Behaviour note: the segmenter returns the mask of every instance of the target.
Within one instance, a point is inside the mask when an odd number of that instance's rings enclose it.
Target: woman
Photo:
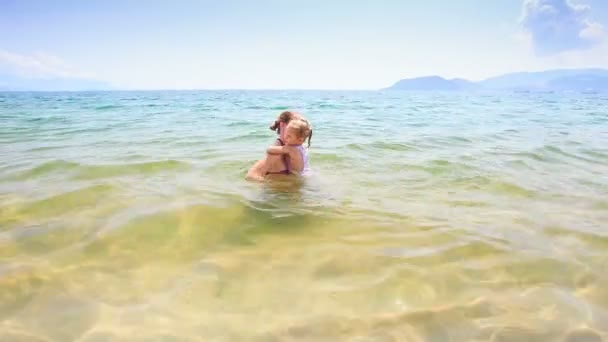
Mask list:
[[[298,162],[298,169],[292,171],[289,153],[268,153],[266,157],[255,164],[249,171],[246,178],[252,180],[256,180],[260,181],[264,180],[266,176],[273,175],[289,175],[296,171],[301,172],[300,167],[308,168],[308,158],[306,157],[303,164]],[[299,127],[303,124],[309,128],[305,130],[306,134],[304,139],[308,138],[308,144],[310,147],[310,140],[312,135],[312,131],[307,120],[298,113],[290,111],[285,111],[280,114],[278,118],[269,129],[276,131],[279,136],[275,142],[274,146],[284,146],[288,143],[286,140],[286,136],[289,130],[289,122],[295,122],[290,129],[294,129],[295,126]],[[271,147],[268,151],[273,151]]]

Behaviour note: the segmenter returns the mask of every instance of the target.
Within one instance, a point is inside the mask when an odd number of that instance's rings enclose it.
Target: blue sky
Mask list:
[[[10,73],[25,77],[89,77],[105,81],[118,88],[135,89],[210,89],[225,88],[374,89],[388,86],[401,78],[434,75],[477,80],[507,72],[543,70],[553,68],[608,67],[608,0],[468,0],[450,1],[438,0],[332,1],[245,0],[207,1],[139,1],[129,0],[91,1],[63,0],[49,1],[1,0],[0,5],[0,73]]]

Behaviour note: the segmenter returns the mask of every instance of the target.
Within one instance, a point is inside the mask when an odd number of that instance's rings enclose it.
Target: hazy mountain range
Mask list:
[[[452,91],[463,90],[481,90],[485,89],[494,90],[560,90],[583,91],[601,91],[608,90],[608,70],[604,69],[561,69],[559,70],[551,70],[540,72],[522,72],[510,73],[486,79],[478,82],[474,82],[463,79],[447,79],[437,76],[433,76],[405,79],[400,80],[390,87],[382,90],[448,90]]]
[[[538,72],[522,72],[510,73],[475,82],[459,78],[451,79],[446,79],[439,76],[432,76],[403,79],[391,86],[381,90],[444,91],[475,90],[537,90],[592,91],[608,91],[608,69],[561,69]],[[94,90],[113,90],[112,86],[105,82],[93,79],[75,78],[27,78],[9,74],[0,73],[0,91],[71,91]]]

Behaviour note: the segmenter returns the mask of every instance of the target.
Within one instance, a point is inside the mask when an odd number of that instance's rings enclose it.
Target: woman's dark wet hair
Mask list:
[[[304,121],[309,128],[309,131],[307,132],[308,146],[309,148],[311,144],[312,132],[312,128],[307,120],[297,112],[289,111],[283,111],[269,128],[275,131],[280,135],[281,134],[280,127],[281,122],[288,124],[293,120],[298,119]]]
[[[283,111],[279,116],[269,128],[277,132],[277,134],[280,134],[280,123],[282,122],[286,124],[287,124],[292,120],[300,117],[300,115],[295,112],[289,111]]]

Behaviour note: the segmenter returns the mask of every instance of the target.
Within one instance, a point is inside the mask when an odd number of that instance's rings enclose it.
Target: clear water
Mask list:
[[[516,93],[444,93],[195,91],[189,92],[0,93],[0,340],[77,340],[81,341],[142,340],[446,341],[475,340],[513,341],[575,339],[602,340],[608,329],[608,94]],[[314,175],[303,181],[275,181],[263,184],[244,181],[246,172],[275,137],[267,127],[280,111],[289,108],[300,110],[313,121],[314,133],[310,155]]]

